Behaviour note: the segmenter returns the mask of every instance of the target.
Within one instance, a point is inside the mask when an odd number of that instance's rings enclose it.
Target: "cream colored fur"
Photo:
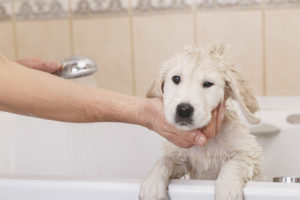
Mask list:
[[[235,69],[233,65],[225,59],[223,55],[225,47],[222,44],[218,45],[215,44],[203,49],[192,47],[185,48],[184,52],[166,61],[162,67],[158,77],[156,78],[147,95],[149,97],[158,97],[163,98],[164,103],[165,115],[168,122],[183,130],[191,130],[204,127],[211,119],[211,113],[213,109],[217,107],[220,102],[226,101],[226,108],[224,120],[218,135],[208,141],[204,147],[195,146],[189,149],[180,148],[168,142],[164,145],[165,149],[165,153],[158,161],[140,187],[139,200],[168,200],[167,188],[170,179],[179,178],[187,174],[193,179],[216,180],[215,191],[215,200],[243,200],[243,189],[247,182],[253,180],[262,178],[261,173],[262,151],[254,137],[243,124],[241,124],[238,116],[231,105],[231,100],[237,100],[243,114],[250,123],[258,123],[259,119],[254,114],[259,108],[256,99],[247,88],[246,83]],[[175,122],[174,118],[176,105],[183,102],[187,102],[194,106],[195,110],[193,117],[193,124],[189,125],[181,125]],[[202,88],[202,81],[210,81],[215,84],[209,88]],[[172,76],[177,75],[181,77],[181,82],[177,85],[172,82]]]

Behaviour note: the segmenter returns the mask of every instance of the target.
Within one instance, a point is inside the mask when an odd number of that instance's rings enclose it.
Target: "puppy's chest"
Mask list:
[[[190,149],[189,156],[189,160],[191,165],[191,169],[190,174],[191,179],[198,179],[215,180],[217,177],[219,173],[222,163],[226,162],[232,156],[227,152],[226,152],[224,148],[221,146],[212,141],[212,142],[208,143],[205,147],[194,147]]]

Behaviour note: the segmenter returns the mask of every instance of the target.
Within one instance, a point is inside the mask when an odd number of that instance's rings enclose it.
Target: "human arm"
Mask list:
[[[135,97],[97,88],[93,88],[60,78],[50,74],[27,68],[11,61],[0,54],[0,110],[31,116],[67,122],[121,122],[141,125],[155,131],[175,144],[181,147],[190,147],[196,144],[203,145],[207,142],[205,135],[207,132],[202,132],[198,130],[187,132],[179,130],[167,123],[163,114],[162,103],[160,99],[148,99]],[[216,127],[216,123],[212,123],[208,126]],[[208,133],[211,133],[209,128]]]

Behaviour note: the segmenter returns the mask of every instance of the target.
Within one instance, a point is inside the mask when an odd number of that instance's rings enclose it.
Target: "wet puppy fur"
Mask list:
[[[235,100],[238,104],[242,113],[248,122],[255,124],[261,120],[253,114],[259,109],[257,101],[247,86],[246,82],[242,77],[233,64],[225,58],[224,53],[226,47],[222,44],[213,44],[204,48],[200,48],[192,46],[186,47],[183,52],[169,59],[162,65],[159,73],[148,92],[146,97],[158,97],[163,99],[165,116],[168,122],[180,129],[185,130],[192,130],[202,128],[210,122],[212,112],[221,102],[226,101],[226,106],[225,117],[218,134],[213,138],[209,139],[205,147],[195,146],[189,149],[180,148],[167,141],[164,145],[164,154],[157,162],[147,177],[141,185],[139,195],[139,200],[165,200],[169,199],[167,189],[170,179],[179,178],[187,174],[192,179],[216,180],[215,191],[215,200],[243,200],[243,189],[247,182],[253,180],[259,180],[263,177],[261,172],[262,152],[254,137],[244,125],[240,123],[240,119],[231,102]]]

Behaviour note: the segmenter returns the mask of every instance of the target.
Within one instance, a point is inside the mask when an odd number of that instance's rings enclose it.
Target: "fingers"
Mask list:
[[[222,124],[223,120],[225,116],[225,102],[224,102],[220,103],[220,104],[217,109],[217,120],[216,129],[216,133],[218,133]]]
[[[33,58],[29,59],[21,59],[16,62],[29,68],[30,68],[46,72],[53,73],[61,69],[62,67],[61,63],[56,62],[52,61],[44,61],[40,59],[36,58]]]
[[[167,132],[165,133],[165,137],[171,142],[180,147],[185,148],[189,148],[195,145],[202,146],[203,146],[207,143],[207,139],[203,132],[199,131],[201,130],[187,131],[182,131],[177,129],[173,132]]]
[[[206,136],[199,130],[195,130],[191,131],[185,132],[181,134],[179,134],[186,138],[186,140],[190,143],[194,145],[197,145],[202,146],[206,144],[207,140]]]
[[[203,146],[207,143],[207,139],[205,135],[201,132],[199,130],[199,134],[198,132],[194,138],[194,144],[196,145]]]
[[[174,133],[166,132],[163,136],[172,143],[179,147],[184,148],[189,148],[193,146],[194,146],[194,144],[185,139],[181,138],[183,137],[178,135],[179,134]]]
[[[202,130],[205,135],[207,138],[211,138],[215,136],[217,132],[216,127],[217,121],[216,123],[217,119],[217,109],[215,109],[214,111],[213,109],[211,120],[208,125],[203,128]]]
[[[59,63],[57,62],[53,62],[54,61],[50,62],[46,62],[45,64],[45,67],[42,69],[39,70],[45,71],[51,73],[53,73],[61,69],[62,67],[63,66]]]
[[[217,108],[213,110],[212,114],[212,118],[210,122],[207,126],[202,129],[203,133],[205,134],[207,138],[211,138],[215,136],[219,131],[223,122],[224,116],[225,118],[225,102],[223,102],[219,104]]]

